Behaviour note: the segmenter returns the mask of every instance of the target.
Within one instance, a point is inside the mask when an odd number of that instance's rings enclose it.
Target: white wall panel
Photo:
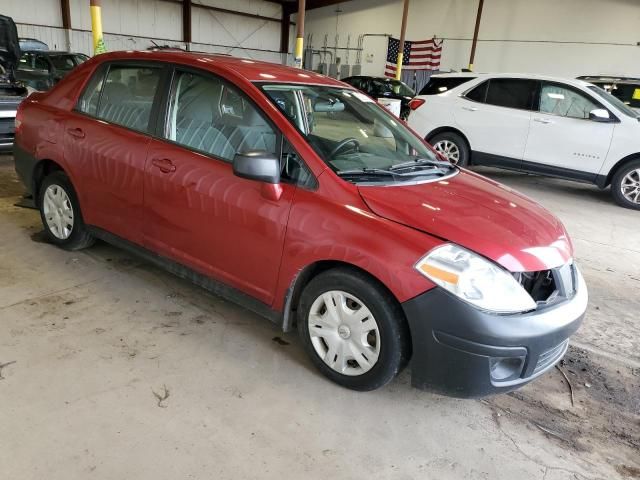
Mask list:
[[[273,18],[279,20],[281,16],[281,6],[262,0],[193,0],[192,17],[192,49],[210,52],[225,53],[257,59],[280,62],[280,22],[276,22],[198,8],[199,4]],[[178,3],[160,0],[103,0],[102,16],[106,48],[112,50],[145,49],[155,44],[184,47],[182,31],[182,6]],[[60,28],[62,24],[59,0],[0,0],[2,13],[10,14],[18,24],[20,35],[38,38],[49,44],[51,48],[66,49],[65,32]],[[71,44],[73,51],[92,54],[91,23],[89,0],[70,0],[72,30]],[[11,5],[9,9],[4,8],[5,3]]]
[[[640,39],[640,0],[486,0],[484,9],[474,69],[478,71],[509,71],[534,72],[563,75],[573,75],[603,72],[635,74],[640,76],[640,47],[635,45]],[[424,0],[411,2],[407,30],[407,40],[418,40],[437,36],[446,38],[443,51],[442,68],[460,69],[467,66],[478,1],[466,0]],[[345,46],[347,34],[351,33],[353,44],[358,35],[366,33],[388,33],[398,37],[401,22],[402,0],[354,0],[340,5],[342,12],[336,17],[336,6],[308,11],[306,31],[313,35],[314,48],[321,47],[325,33],[329,35],[329,46],[333,46],[336,30],[340,35],[340,46]],[[371,38],[366,39],[363,57],[363,73],[382,75],[386,52],[386,38]],[[365,61],[367,54],[373,56],[371,64]]]
[[[16,22],[53,26],[62,26],[62,14],[59,0],[0,0],[0,13],[4,15],[12,17]]]

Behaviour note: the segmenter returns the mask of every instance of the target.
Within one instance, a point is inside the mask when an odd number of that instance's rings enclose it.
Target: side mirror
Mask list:
[[[263,151],[250,151],[252,152],[237,153],[234,158],[232,163],[233,173],[239,177],[271,184],[280,184],[280,162],[278,158],[271,153]]]
[[[594,109],[589,112],[589,119],[593,121],[600,122],[610,122],[611,118],[609,112],[605,109]]]

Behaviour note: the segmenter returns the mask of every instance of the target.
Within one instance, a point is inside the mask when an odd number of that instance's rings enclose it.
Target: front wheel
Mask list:
[[[617,171],[612,180],[611,187],[611,192],[614,199],[620,206],[631,209],[640,210],[640,160],[635,160],[624,165]]]
[[[338,384],[354,390],[367,391],[379,388],[391,381],[405,365],[409,354],[409,336],[403,314],[399,306],[386,290],[362,273],[345,269],[333,269],[320,274],[308,284],[302,294],[298,311],[298,329],[305,349],[318,369],[326,376]]]
[[[430,143],[433,145],[434,149],[442,154],[452,163],[459,166],[464,167],[469,164],[469,149],[465,140],[459,135],[453,132],[444,132],[436,135],[430,139]]]

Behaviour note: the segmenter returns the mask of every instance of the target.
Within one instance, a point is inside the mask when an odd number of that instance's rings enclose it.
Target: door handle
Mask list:
[[[176,172],[176,167],[170,159],[164,158],[157,158],[152,160],[152,164],[156,167],[160,169],[161,172],[166,173]]]
[[[549,124],[554,123],[551,120],[543,118],[534,118],[534,121],[545,124]]]
[[[476,107],[468,107],[464,106],[466,107],[462,107],[463,110],[470,111],[474,112],[478,110],[478,108]]]
[[[70,135],[77,138],[85,138],[85,134],[83,130],[80,128],[76,128],[74,129],[68,129],[67,132]]]

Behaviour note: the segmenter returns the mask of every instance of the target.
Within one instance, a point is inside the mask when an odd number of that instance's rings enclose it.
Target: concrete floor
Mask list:
[[[575,242],[578,260],[590,288],[591,302],[588,317],[562,367],[573,388],[574,406],[562,372],[555,370],[516,393],[475,401],[455,400],[411,389],[406,371],[393,384],[373,393],[354,393],[330,383],[314,370],[293,333],[284,335],[262,319],[102,243],[82,252],[68,253],[41,242],[38,212],[14,206],[22,191],[13,174],[11,157],[0,156],[0,366],[0,440],[2,479],[60,479],[315,478],[543,479],[547,480],[640,478],[640,227],[640,213],[615,207],[607,193],[585,185],[486,169],[484,173],[532,196],[563,219]]]

